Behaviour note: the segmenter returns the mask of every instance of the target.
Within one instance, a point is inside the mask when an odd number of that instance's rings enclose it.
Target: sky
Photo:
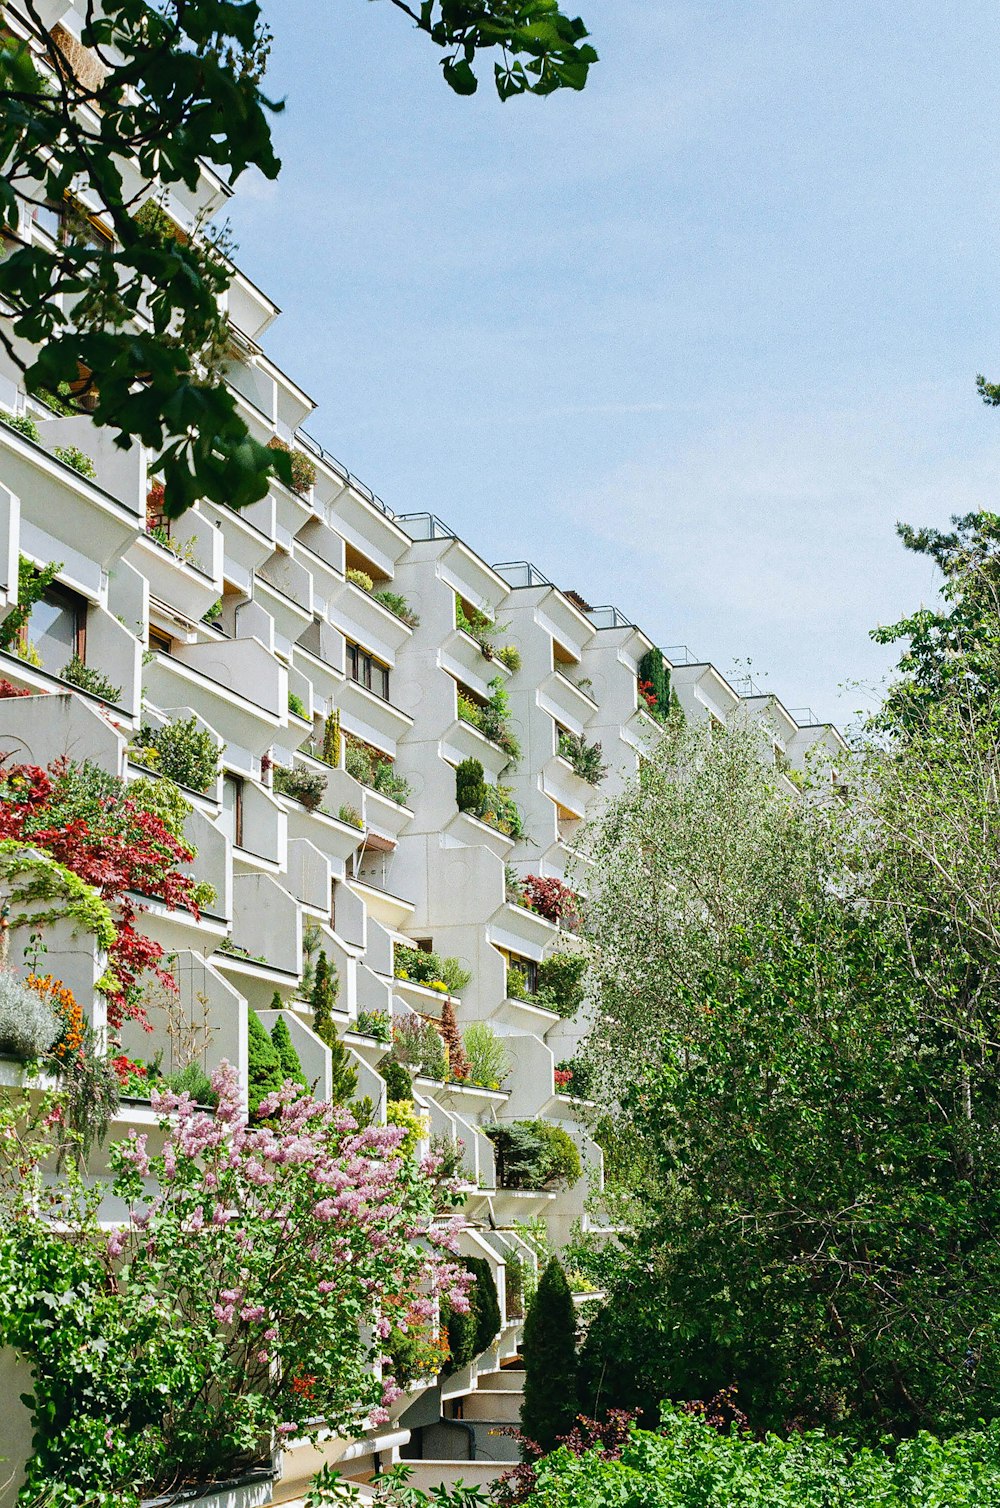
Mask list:
[[[386,0],[263,0],[275,36],[266,87],[286,102],[274,130],[284,169],[276,183],[244,177],[230,211],[241,266],[283,307],[266,349],[320,406],[307,428],[398,512],[432,511],[490,562],[523,559],[594,604],[614,603],[661,646],[678,646],[842,726],[874,698],[894,656],[869,641],[869,630],[934,598],[934,569],[901,549],[895,521],[945,525],[953,513],[997,505],[1000,415],[976,398],[976,373],[1000,380],[1000,336],[995,264],[1000,5],[812,0],[577,0],[601,58],[584,92],[498,102],[487,68],[477,96],[459,99],[442,83],[436,47]]]

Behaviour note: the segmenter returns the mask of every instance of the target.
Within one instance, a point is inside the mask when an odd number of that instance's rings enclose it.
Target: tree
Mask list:
[[[339,1038],[333,1016],[339,991],[339,979],[335,964],[331,966],[328,955],[321,949],[314,964],[310,1001],[313,1011],[313,1030],[327,1046],[332,1048]]]
[[[483,1352],[493,1343],[501,1327],[498,1290],[489,1264],[484,1258],[463,1258],[463,1265],[474,1280],[467,1293],[468,1309],[463,1313],[448,1305],[446,1318],[450,1358],[450,1371],[458,1371]]]
[[[981,511],[953,517],[950,532],[899,524],[896,530],[907,549],[932,559],[942,572],[941,603],[921,608],[896,623],[872,631],[874,641],[884,644],[906,642],[898,665],[899,675],[889,694],[879,721],[883,727],[909,727],[923,711],[953,687],[969,699],[995,691],[995,671],[1000,639],[1000,514]]]
[[[455,1080],[465,1080],[469,1078],[470,1068],[457,1018],[453,1001],[450,996],[443,1003],[439,1032],[447,1051],[449,1076]]]
[[[520,1426],[524,1435],[546,1452],[555,1449],[559,1436],[568,1434],[573,1427],[577,1412],[577,1368],[575,1308],[566,1277],[558,1258],[553,1256],[548,1262],[528,1309],[522,1343],[525,1377]]]
[[[288,1027],[283,1015],[279,1015],[271,1030],[271,1040],[278,1056],[284,1080],[291,1080],[305,1090],[310,1088],[304,1075],[299,1057],[291,1038]],[[271,1007],[281,1010],[280,997],[276,995],[277,1005]]]
[[[0,227],[10,250],[0,263],[0,294],[13,316],[0,341],[32,392],[74,410],[82,406],[125,447],[137,439],[157,452],[155,467],[164,480],[164,512],[176,517],[201,497],[240,508],[264,496],[273,470],[290,486],[294,456],[253,440],[221,378],[230,346],[223,300],[232,274],[226,235],[199,224],[192,234],[174,223],[156,194],[178,183],[195,190],[207,162],[233,184],[249,166],[274,179],[280,168],[270,137],[269,115],[282,108],[260,88],[270,41],[256,0],[110,0],[87,10],[79,42],[60,25],[50,31],[33,2],[6,14],[0,45]],[[392,0],[444,53],[444,78],[461,95],[476,91],[473,63],[480,53],[500,50],[495,76],[500,96],[583,87],[595,55],[582,22],[564,16],[556,0],[486,0],[471,8],[461,0],[430,0],[417,8]],[[43,210],[61,217],[55,247],[22,235],[22,225]]]
[[[248,1106],[251,1117],[255,1117],[262,1101],[269,1095],[277,1093],[282,1087],[285,1076],[279,1054],[256,1012],[251,1007],[248,1011]]]
[[[585,1053],[594,1070],[599,1098],[610,1106],[670,1034],[685,1030],[684,989],[708,962],[725,954],[736,931],[757,917],[781,916],[801,896],[822,887],[821,824],[813,805],[790,801],[756,726],[747,719],[719,729],[672,720],[641,769],[639,781],[616,796],[584,835],[583,846],[589,858],[585,931],[591,944],[590,990],[600,1006]]]
[[[461,762],[456,768],[456,799],[459,810],[469,812],[476,816],[482,809],[487,797],[487,787],[481,762],[472,757]]]

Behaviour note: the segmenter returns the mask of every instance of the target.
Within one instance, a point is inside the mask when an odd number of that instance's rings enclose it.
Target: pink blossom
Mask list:
[[[270,1356],[266,1350],[262,1350],[257,1353],[257,1361],[261,1364],[265,1364],[269,1362]]]
[[[277,1425],[277,1434],[285,1436],[295,1433],[297,1427],[294,1423],[287,1422]]]
[[[246,1305],[240,1310],[242,1320],[249,1322],[255,1322],[263,1317],[266,1311],[264,1305]]]
[[[336,1283],[330,1280],[321,1280],[317,1285],[318,1292],[324,1295],[328,1294],[336,1288]]]
[[[368,1424],[371,1429],[387,1423],[390,1417],[387,1408],[383,1407],[377,1407],[372,1409],[368,1417]]]
[[[125,1249],[126,1245],[126,1233],[124,1229],[112,1230],[108,1235],[106,1245],[107,1252],[110,1257],[115,1258],[119,1257]]]

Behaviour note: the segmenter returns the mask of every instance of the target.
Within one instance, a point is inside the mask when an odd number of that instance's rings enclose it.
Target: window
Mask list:
[[[349,677],[384,700],[389,701],[389,667],[355,643],[347,640],[347,662]]]
[[[244,847],[243,817],[244,803],[244,782],[242,778],[227,772],[224,776],[223,785],[222,816],[222,828],[235,847]]]
[[[150,626],[148,632],[148,645],[150,650],[155,652],[172,653],[173,639],[162,631]]]
[[[60,673],[73,657],[85,660],[86,640],[86,604],[83,599],[62,586],[52,585],[33,606],[25,630],[25,639],[36,651],[43,668],[54,673]]]

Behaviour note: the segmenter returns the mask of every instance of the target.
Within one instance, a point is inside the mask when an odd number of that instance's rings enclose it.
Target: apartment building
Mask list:
[[[497,1086],[417,1075],[413,1095],[429,1139],[459,1149],[467,1187],[465,1253],[486,1259],[497,1282],[504,1328],[490,1352],[444,1381],[419,1384],[394,1406],[390,1423],[360,1442],[336,1442],[327,1453],[367,1460],[435,1421],[517,1350],[521,1312],[506,1297],[505,1262],[536,1260],[524,1226],[542,1217],[557,1247],[600,1206],[601,1153],[589,1134],[585,1103],[566,1091],[564,1068],[578,1044],[586,1011],[570,1018],[535,995],[545,962],[581,947],[566,920],[524,903],[529,876],[586,890],[586,869],[574,851],[581,824],[632,778],[660,729],[639,686],[660,628],[639,629],[619,606],[591,606],[525,561],[489,563],[433,515],[397,515],[311,437],[313,402],[263,349],[277,306],[237,269],[226,302],[231,335],[227,380],[253,436],[289,446],[299,461],[294,489],[274,479],[266,499],[241,512],[201,503],[173,524],[161,515],[144,447],[121,451],[83,414],[59,415],[24,393],[14,368],[0,356],[0,411],[20,424],[0,423],[0,614],[17,602],[19,563],[59,566],[21,641],[0,652],[0,680],[24,695],[0,697],[0,752],[17,761],[87,760],[128,781],[149,775],[136,736],[190,718],[217,743],[221,773],[204,790],[185,789],[194,876],[215,892],[200,918],[150,902],[140,925],[169,951],[184,1013],[209,1024],[202,1056],[207,1071],[227,1059],[248,1076],[248,1012],[285,1021],[307,1078],[328,1093],[331,1052],[314,1032],[300,985],[308,959],[323,951],[339,976],[336,1022],[376,1116],[385,1118],[388,1095],[379,1066],[388,1048],[370,1024],[436,1021],[450,997],[461,1029],[486,1022],[500,1040],[510,1068]],[[775,697],[742,696],[714,666],[661,656],[684,714],[724,721],[746,708],[782,767],[801,767],[811,747],[842,748],[835,729],[798,722]],[[543,1191],[502,1186],[489,1126],[536,1118],[563,1127],[579,1150],[584,1175],[571,1186]],[[104,963],[94,940],[63,923],[47,927],[45,966],[87,1004],[97,1029],[107,1026],[97,985]],[[197,193],[160,196],[165,211],[185,234],[223,202],[223,188],[207,170]],[[457,961],[468,982],[450,994],[400,964],[407,949]],[[146,1059],[173,1051],[166,1020],[151,1015],[152,1033],[126,1023],[120,1049]],[[469,760],[481,765],[486,802],[459,808],[455,771]],[[286,1453],[289,1482],[315,1468],[317,1450],[292,1444]],[[150,1109],[123,1103],[112,1134],[155,1124]],[[59,237],[58,214],[41,210],[21,227],[24,236]],[[585,752],[599,742],[607,775],[588,779]],[[62,674],[71,660],[87,670],[71,684]],[[80,18],[66,6],[61,23],[78,30]]]

